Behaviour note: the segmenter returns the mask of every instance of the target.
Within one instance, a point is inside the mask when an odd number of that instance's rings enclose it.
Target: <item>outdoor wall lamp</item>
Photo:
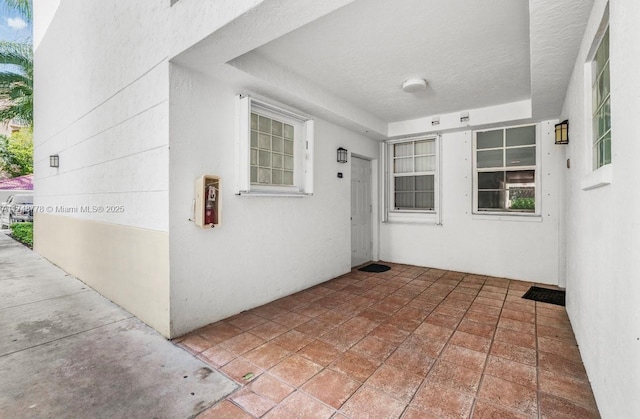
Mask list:
[[[555,144],[568,144],[569,140],[568,134],[569,124],[568,120],[565,120],[555,125]]]
[[[50,167],[58,168],[59,166],[59,155],[57,154],[53,155],[50,155]]]
[[[342,147],[341,147],[337,149],[337,162],[342,163],[347,163],[348,159],[348,150]]]

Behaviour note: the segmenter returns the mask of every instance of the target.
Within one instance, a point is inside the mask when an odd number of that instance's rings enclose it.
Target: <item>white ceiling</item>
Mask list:
[[[450,0],[359,0],[254,50],[259,56],[308,79],[339,97],[355,104],[386,122],[410,119],[423,116],[513,102],[530,98],[529,17],[527,0],[500,0],[486,1]],[[425,78],[429,83],[426,91],[415,94],[404,93],[401,89],[402,82],[409,77]]]
[[[240,93],[254,93],[380,139],[390,136],[390,127],[398,121],[415,121],[437,115],[455,116],[457,112],[507,106],[521,110],[514,114],[517,121],[559,118],[570,76],[594,0],[322,0],[262,0],[258,5],[190,48],[173,56],[172,61],[229,82]],[[401,90],[402,81],[412,77],[425,78],[429,83],[426,92],[406,93]]]

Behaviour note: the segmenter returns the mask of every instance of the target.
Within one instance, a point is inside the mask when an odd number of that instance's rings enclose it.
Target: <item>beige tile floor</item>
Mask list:
[[[382,273],[364,273],[357,270],[314,287],[205,327],[175,340],[178,344],[242,385],[240,389],[201,414],[198,418],[286,418],[290,417],[319,418],[597,418],[599,415],[565,308],[520,298],[532,284],[512,280],[388,263],[392,270]]]

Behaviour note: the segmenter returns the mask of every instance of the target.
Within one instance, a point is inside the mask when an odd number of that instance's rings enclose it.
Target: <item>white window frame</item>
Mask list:
[[[473,132],[472,157],[473,181],[473,215],[492,216],[539,217],[542,212],[541,191],[541,174],[541,150],[540,139],[542,134],[540,124],[523,124],[521,125],[499,127],[491,129],[478,130]],[[503,211],[497,210],[493,211],[481,210],[478,209],[478,173],[485,171],[526,171],[528,170],[534,170],[535,194],[535,208],[533,212],[521,211]],[[524,127],[535,126],[535,152],[536,164],[529,166],[519,166],[495,168],[482,168],[479,170],[477,166],[477,134],[480,133],[501,130],[504,132],[509,129]],[[506,150],[506,145],[504,142],[502,148]]]
[[[237,95],[236,100],[236,159],[236,194],[241,195],[268,196],[307,196],[313,194],[313,163],[314,141],[314,123],[313,119],[264,101],[245,95]],[[251,167],[251,116],[252,112],[287,123],[294,126],[294,182],[293,186],[277,185],[264,185],[251,183],[250,171]]]
[[[590,92],[592,96],[590,119],[591,123],[592,141],[591,154],[592,152],[592,170],[595,171],[603,167],[611,164],[613,156],[609,155],[610,159],[608,163],[599,164],[597,157],[596,146],[603,141],[607,134],[610,136],[609,142],[612,143],[611,132],[611,91],[610,78],[611,74],[610,69],[610,45],[606,62],[600,74],[594,74],[594,70],[597,52],[601,47],[606,35],[610,32],[608,23],[601,35],[594,40],[594,50],[589,62],[591,66],[590,78],[591,82],[591,88]],[[604,74],[606,68],[609,70],[609,86],[607,96],[603,99],[598,107],[594,109],[595,102],[593,96],[595,94],[594,89],[598,89],[596,85]],[[597,132],[595,125],[598,118],[597,112],[602,109],[607,101],[609,102],[609,130],[596,140]],[[609,46],[610,44],[610,36],[609,38]]]
[[[426,223],[441,224],[441,213],[440,209],[441,199],[441,135],[428,135],[414,137],[388,140],[382,143],[381,150],[385,169],[384,172],[384,204],[382,221],[387,222],[410,223]],[[393,149],[394,145],[404,143],[420,141],[423,140],[433,140],[435,144],[435,170],[426,172],[414,172],[420,174],[434,174],[434,209],[396,209],[394,200],[395,194],[394,153]]]
[[[583,143],[585,155],[590,157],[590,163],[584,166],[583,176],[581,180],[581,189],[587,191],[607,186],[612,183],[614,162],[613,157],[614,142],[612,137],[612,156],[611,163],[596,168],[594,164],[595,157],[594,153],[593,110],[593,63],[598,49],[607,30],[610,29],[609,18],[609,3],[605,7],[600,24],[596,32],[593,36],[593,41],[584,65],[584,128],[585,136],[588,140]]]

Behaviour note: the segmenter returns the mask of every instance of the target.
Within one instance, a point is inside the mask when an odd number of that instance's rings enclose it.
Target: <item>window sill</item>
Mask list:
[[[312,196],[312,193],[296,192],[282,192],[272,191],[274,192],[266,191],[242,191],[237,195],[241,196],[262,197],[303,197]]]
[[[433,212],[389,212],[386,223],[411,224],[421,224],[440,225],[439,219],[437,213]]]
[[[611,184],[612,180],[612,164],[607,164],[590,173],[585,177],[581,180],[581,186],[582,190],[586,191],[606,186]]]
[[[524,213],[512,213],[498,212],[496,213],[473,213],[472,219],[475,220],[503,221],[530,222],[541,222],[544,220],[540,214]]]

